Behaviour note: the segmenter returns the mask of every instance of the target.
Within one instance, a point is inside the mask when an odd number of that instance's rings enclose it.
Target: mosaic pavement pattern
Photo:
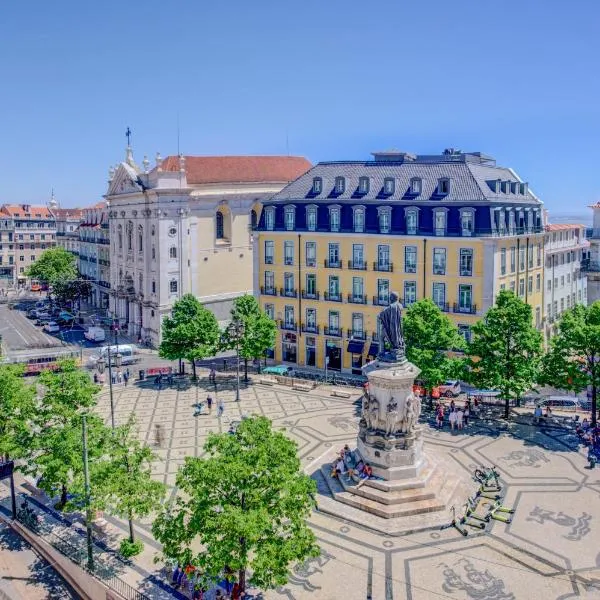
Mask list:
[[[526,425],[498,426],[495,421],[482,419],[460,434],[434,430],[424,422],[426,445],[469,474],[476,466],[496,464],[507,487],[504,504],[517,508],[511,524],[493,521],[484,534],[473,531],[463,538],[455,529],[427,531],[400,537],[384,536],[345,520],[343,504],[332,514],[316,511],[311,520],[322,549],[321,556],[297,568],[285,588],[265,594],[266,599],[420,600],[442,598],[461,600],[565,600],[569,598],[600,598],[600,469],[587,470],[585,456],[570,433],[556,429],[545,431]],[[185,456],[201,456],[204,441],[210,431],[225,431],[244,415],[259,414],[267,416],[297,442],[303,466],[317,480],[320,504],[334,502],[319,469],[334,451],[355,440],[358,427],[358,399],[334,399],[321,390],[305,393],[257,385],[241,389],[241,401],[237,404],[233,387],[220,386],[216,395],[211,385],[212,398],[221,398],[225,404],[224,416],[217,418],[216,402],[210,415],[204,403],[203,414],[194,417],[195,403],[205,400],[209,386],[204,379],[196,388],[155,390],[151,385],[115,389],[116,421],[125,422],[132,410],[136,415],[141,437],[155,446],[157,423],[164,433],[153,473],[174,491],[176,473]],[[98,410],[108,421],[110,413],[108,394],[103,394]],[[151,535],[148,522],[139,525],[147,536]]]

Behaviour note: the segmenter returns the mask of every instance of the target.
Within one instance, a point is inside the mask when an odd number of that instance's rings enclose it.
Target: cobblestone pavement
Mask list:
[[[316,510],[311,520],[322,549],[322,555],[296,570],[285,588],[265,594],[267,599],[327,599],[420,600],[445,597],[460,600],[486,600],[600,598],[600,470],[587,470],[584,454],[571,432],[560,428],[542,429],[523,422],[500,426],[495,419],[482,417],[462,433],[433,430],[427,422],[423,424],[426,447],[452,461],[467,479],[477,465],[497,465],[507,489],[504,504],[517,508],[511,524],[493,521],[484,533],[473,531],[465,538],[454,529],[426,531],[401,537],[384,536],[345,520],[343,504],[334,516]],[[269,417],[298,443],[302,466],[318,481],[320,504],[333,502],[319,469],[334,451],[355,440],[358,424],[358,405],[356,394],[350,399],[333,398],[322,388],[305,394],[277,386],[252,385],[241,390],[241,401],[236,403],[232,380],[220,384],[217,394],[204,378],[196,386],[158,391],[148,382],[114,389],[117,422],[124,423],[132,411],[136,414],[141,437],[154,446],[159,459],[154,467],[155,476],[174,490],[176,472],[186,456],[201,456],[204,441],[210,431],[225,431],[244,415],[259,414]],[[206,399],[207,390],[226,404],[223,417],[217,417],[215,405],[209,415],[205,403],[202,415],[194,417],[195,404]],[[150,523],[139,524],[150,551],[142,559],[152,571],[150,556],[158,551],[150,538]],[[98,411],[108,420],[111,412],[107,393],[102,394]],[[156,424],[164,430],[161,446],[156,446]],[[111,523],[125,531],[125,524],[111,518]]]

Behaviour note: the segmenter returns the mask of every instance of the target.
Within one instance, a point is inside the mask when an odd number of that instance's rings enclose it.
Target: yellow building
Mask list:
[[[494,160],[479,153],[466,154],[450,150],[439,156],[417,156],[399,152],[374,153],[374,161],[321,163],[286,187],[263,207],[256,240],[256,288],[262,307],[278,322],[279,334],[274,350],[274,359],[308,367],[324,368],[327,357],[329,369],[360,373],[360,367],[378,352],[377,316],[392,290],[398,292],[405,306],[427,296],[449,315],[467,339],[474,322],[493,304],[499,289],[512,289],[532,305],[536,325],[541,328],[543,299],[543,231],[541,203],[511,169],[497,167]]]

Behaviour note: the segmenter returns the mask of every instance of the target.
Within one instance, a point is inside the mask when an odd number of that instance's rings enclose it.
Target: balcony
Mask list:
[[[324,334],[330,336],[341,337],[342,335],[342,330],[338,327],[331,327],[325,326],[324,329]]]
[[[102,259],[98,259],[98,263],[101,265],[108,266],[110,266],[110,261],[108,260]]]
[[[348,303],[357,304],[362,304],[366,305],[368,303],[367,300],[367,295],[365,294],[348,294],[347,298],[348,302]]]
[[[342,295],[339,293],[333,293],[325,292],[324,294],[324,298],[326,301],[337,302],[342,302]]]
[[[320,332],[320,326],[315,324],[303,324],[301,328],[303,333],[313,333],[318,335]]]
[[[275,287],[261,286],[260,290],[262,295],[277,296],[277,290]]]
[[[460,268],[459,271],[460,276],[469,276],[469,277],[473,275],[472,269],[462,268]],[[533,265],[530,267],[528,268],[533,268]]]
[[[359,261],[349,260],[347,264],[348,265],[348,269],[355,270],[367,270],[367,265],[366,261]]]
[[[367,338],[366,332],[362,330],[358,331],[358,330],[347,329],[347,336],[349,339],[360,340],[366,340]]]
[[[435,303],[442,312],[450,312],[450,304],[447,302],[436,303],[438,302]]]
[[[327,258],[324,262],[324,267],[327,268],[337,268],[341,269],[342,267],[342,261],[338,259],[339,260],[332,261],[334,260],[327,260]]]
[[[389,296],[373,296],[373,300],[372,302],[374,306],[388,306],[389,304]]]
[[[287,266],[293,266],[294,264],[294,258],[292,257],[285,257],[284,260],[284,265]]]
[[[473,315],[477,313],[477,308],[475,304],[469,305],[461,305],[457,303],[453,303],[453,313],[469,314]]]
[[[291,322],[281,321],[280,324],[280,329],[288,331],[297,331],[298,329],[298,323],[296,322]]]
[[[312,292],[310,292],[306,290],[302,290],[302,291],[301,295],[303,299],[307,299],[318,300],[320,299],[320,292],[316,291]]]
[[[374,271],[383,272],[393,272],[393,263],[389,262],[374,262],[373,265],[373,269]]]
[[[280,288],[280,296],[287,297],[296,298],[298,294],[296,289],[292,289]]]
[[[264,259],[264,264],[268,264],[270,265],[274,264],[274,260],[273,256],[265,256]]]

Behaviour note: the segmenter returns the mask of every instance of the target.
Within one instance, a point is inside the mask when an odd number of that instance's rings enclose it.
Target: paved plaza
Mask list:
[[[198,386],[158,391],[148,383],[115,389],[116,420],[123,423],[132,411],[136,414],[141,436],[154,446],[156,423],[166,432],[154,471],[156,476],[173,489],[177,470],[186,456],[201,456],[203,443],[210,431],[227,431],[231,422],[252,414],[266,415],[297,441],[304,469],[318,480],[320,509],[310,519],[322,549],[322,556],[297,569],[286,587],[266,594],[266,598],[325,599],[423,600],[433,598],[508,600],[524,598],[533,599],[600,598],[600,470],[587,470],[584,452],[577,448],[575,436],[563,429],[543,429],[524,422],[499,427],[495,420],[482,418],[461,433],[434,430],[424,421],[425,446],[463,470],[467,481],[475,466],[497,464],[507,488],[504,504],[517,508],[512,523],[493,522],[483,534],[473,530],[464,538],[455,529],[431,530],[399,537],[383,536],[345,519],[346,506],[333,501],[319,468],[345,443],[355,441],[358,425],[358,404],[356,395],[350,399],[336,399],[321,388],[308,393],[290,391],[287,387],[254,385],[241,390],[241,401],[237,404],[232,383],[219,383],[217,394],[205,379]],[[194,404],[205,399],[209,388],[213,397],[225,400],[224,416],[218,419],[215,405],[209,415],[205,404],[202,415],[194,417]],[[98,410],[109,419],[109,395],[103,393]],[[140,526],[150,535],[149,524]]]

